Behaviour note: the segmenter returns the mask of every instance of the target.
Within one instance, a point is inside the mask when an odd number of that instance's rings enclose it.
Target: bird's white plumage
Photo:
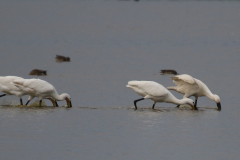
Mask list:
[[[17,87],[26,92],[30,95],[32,95],[41,98],[46,98],[46,96],[54,95],[55,92],[57,95],[57,92],[53,86],[49,83],[43,80],[37,79],[17,79],[12,82],[17,86]]]
[[[22,94],[21,90],[12,84],[13,80],[18,79],[23,79],[23,78],[15,76],[6,76],[4,77],[0,77],[0,90],[5,93],[9,95],[15,95]]]
[[[172,90],[174,90],[182,94],[184,94],[184,98],[188,98],[192,96],[195,96],[195,100],[197,100],[199,98],[197,97],[206,96],[212,100],[213,100],[217,103],[220,103],[220,99],[218,95],[212,94],[212,93],[208,87],[201,81],[186,74],[182,74],[184,75],[179,75],[172,77],[173,81],[177,86],[167,87],[167,89]]]
[[[183,75],[178,75],[173,77],[173,80],[176,82],[174,83],[185,82],[189,84],[195,84],[196,82],[194,78],[189,75],[185,74],[181,74]]]
[[[162,85],[152,81],[129,81],[127,87],[131,88],[137,93],[141,96],[145,97],[145,96],[149,95],[155,97],[161,96],[165,96],[169,91],[164,87]]]
[[[200,81],[198,84],[198,80],[188,75],[184,74],[185,75],[180,75],[172,77],[173,81],[177,86],[172,87],[168,87],[166,88],[171,89],[183,94],[185,94],[185,96],[183,97],[187,98],[191,96],[195,96],[196,93],[202,93],[198,90],[200,89],[199,83],[200,85]]]
[[[18,80],[14,80],[13,82],[17,87],[25,92],[29,95],[30,95],[29,100],[28,98],[29,101],[33,99],[34,97],[38,97],[40,100],[45,99],[51,98],[55,100],[62,101],[62,100],[66,100],[68,104],[69,107],[70,105],[70,99],[71,99],[69,95],[65,93],[59,95],[54,87],[54,86],[47,82],[43,80],[39,79],[16,79]]]
[[[178,104],[188,104],[192,106],[193,108],[193,102],[191,99],[185,98],[181,100],[177,99],[172,93],[168,91],[165,87],[158,83],[151,81],[129,81],[127,87],[132,89],[138,94],[146,99],[150,99],[154,101],[154,105],[157,102],[162,102]],[[136,105],[135,107],[137,108]]]
[[[13,81],[19,79],[19,80],[22,79],[23,79],[23,78],[15,76],[7,76],[3,77],[0,77],[0,90],[6,94],[9,95],[15,95],[19,97],[21,99],[22,96],[26,94],[26,93],[17,87],[13,84]]]
[[[7,95],[15,95],[19,97],[20,99],[20,103],[22,106],[22,96],[27,94],[27,93],[15,86],[13,83],[14,80],[19,80],[23,79],[23,78],[15,76],[7,76],[3,77],[0,77],[0,90],[6,94]],[[1,95],[1,97],[3,96],[5,95]]]

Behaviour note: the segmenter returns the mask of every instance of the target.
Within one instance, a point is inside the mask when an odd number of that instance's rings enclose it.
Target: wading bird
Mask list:
[[[0,90],[4,93],[6,93],[1,95],[0,96],[1,97],[8,95],[14,95],[19,97],[20,99],[20,104],[23,105],[22,98],[23,95],[26,95],[26,93],[17,87],[12,83],[15,80],[22,80],[23,78],[15,76],[7,76],[3,77],[0,77]]]
[[[54,99],[56,104],[54,106],[56,105],[57,106],[56,100],[59,101],[66,100],[68,107],[68,108],[72,107],[71,100],[70,96],[66,93],[59,95],[53,85],[43,80],[39,79],[17,79],[12,82],[15,84],[15,85],[29,95],[28,102],[27,100],[26,106],[34,97],[38,97],[40,101],[40,103],[39,105],[41,106],[42,99],[47,99],[51,100],[54,105]]]
[[[187,104],[191,106],[193,110],[194,109],[197,110],[197,108],[194,108],[194,101],[188,98],[180,99],[182,100],[177,99],[174,95],[163,86],[162,85],[152,81],[129,81],[127,87],[132,89],[138,94],[144,98],[134,100],[134,105],[136,110],[137,108],[136,102],[146,99],[150,99],[154,101],[152,108],[153,110],[154,108],[156,103],[159,102],[173,103],[179,105],[183,104]]]
[[[201,81],[192,77],[191,76],[186,74],[181,74],[183,75],[179,75],[172,77],[173,82],[178,86],[167,87],[167,89],[176,91],[182,94],[184,94],[184,97],[182,98],[188,98],[192,96],[196,97],[195,98],[195,102],[194,107],[197,108],[197,103],[198,97],[206,96],[217,103],[218,110],[222,110],[221,109],[220,97],[217,95],[212,93],[206,85]],[[179,107],[178,105],[177,107]]]

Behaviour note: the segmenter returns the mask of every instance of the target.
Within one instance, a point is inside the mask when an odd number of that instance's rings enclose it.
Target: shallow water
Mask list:
[[[13,75],[29,78],[42,78],[55,86],[59,93],[68,92],[72,99],[73,108],[65,108],[66,102],[59,102],[60,107],[54,108],[48,100],[44,101],[48,107],[36,107],[33,100],[33,107],[17,106],[20,100],[13,96],[4,97],[0,98],[0,148],[1,152],[0,159],[64,159],[122,159],[185,159],[214,160],[239,159],[240,134],[238,96],[240,93],[238,87],[239,76],[238,72],[240,56],[240,32],[239,11],[240,5],[238,1],[100,1],[53,1],[2,1],[0,8],[0,45],[0,72],[2,76]],[[216,103],[205,97],[201,97],[198,101],[199,111],[193,111],[187,107],[175,108],[174,104],[156,103],[156,110],[151,110],[152,100],[138,102],[138,111],[133,110],[133,100],[140,98],[136,93],[126,87],[128,80],[150,80],[158,82],[167,87],[174,85],[169,75],[164,76],[159,73],[161,69],[175,69],[179,74],[186,73],[206,83],[213,93],[217,94],[221,97],[222,111],[216,111]],[[31,76],[27,74],[33,69],[40,69],[47,70],[47,76]],[[56,54],[69,56],[72,62],[60,63],[54,62]],[[181,94],[171,92],[178,98],[182,98]],[[27,96],[23,96],[23,101],[27,102]]]

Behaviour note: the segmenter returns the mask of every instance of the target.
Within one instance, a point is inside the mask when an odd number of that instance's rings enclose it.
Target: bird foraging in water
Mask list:
[[[33,70],[28,74],[31,75],[47,75],[47,71],[45,70],[33,69],[35,70]]]
[[[4,93],[6,93],[1,95],[0,96],[1,97],[8,95],[14,95],[19,97],[20,101],[20,105],[23,105],[22,98],[22,96],[27,94],[27,93],[23,91],[14,85],[13,82],[15,80],[22,80],[23,78],[15,76],[6,76],[4,77],[0,77],[0,90]]]
[[[188,98],[192,96],[196,97],[195,98],[195,105],[194,105],[197,109],[197,103],[198,97],[206,96],[207,97],[212,100],[216,102],[219,111],[221,108],[220,97],[217,95],[212,93],[208,87],[201,81],[186,74],[181,74],[183,75],[179,75],[172,77],[173,82],[178,86],[167,87],[167,89],[172,90],[173,90],[182,94],[184,94],[184,97],[182,98]],[[177,107],[179,107],[178,105]]]
[[[69,62],[70,60],[70,58],[68,57],[63,56],[59,55],[56,55],[56,58],[55,58],[57,62],[65,62],[63,61]]]
[[[187,104],[191,106],[193,110],[194,109],[197,110],[197,108],[194,108],[194,103],[192,99],[186,98],[180,100],[178,99],[169,91],[163,86],[161,84],[151,81],[129,81],[127,86],[126,87],[133,89],[136,93],[143,97],[143,98],[135,100],[134,101],[135,111],[137,108],[136,102],[146,99],[150,99],[154,101],[152,108],[153,110],[154,108],[156,103],[159,102],[173,103],[178,105],[183,104]]]
[[[161,75],[171,74],[176,75],[179,74],[174,70],[171,69],[167,70],[161,70],[160,74],[161,72]]]
[[[53,85],[43,80],[39,79],[17,79],[13,81],[14,85],[21,89],[22,90],[29,95],[28,102],[27,101],[26,106],[34,97],[38,97],[40,101],[40,107],[41,105],[42,99],[47,99],[51,100],[55,107],[57,104],[56,101],[59,101],[66,100],[68,107],[68,108],[72,107],[71,100],[70,96],[66,93],[59,95]],[[54,100],[55,102],[56,104],[54,104]]]

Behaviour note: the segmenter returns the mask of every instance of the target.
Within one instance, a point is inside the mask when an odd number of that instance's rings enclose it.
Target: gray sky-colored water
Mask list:
[[[73,108],[69,109],[61,108],[38,108],[0,107],[1,147],[1,159],[110,159],[211,159],[237,159],[239,155],[239,104],[238,99],[239,91],[238,86],[239,76],[238,72],[240,56],[240,30],[240,3],[236,1],[84,1],[27,1],[1,1],[0,10],[0,76],[13,75],[20,76],[24,78],[41,78],[53,84],[59,93],[68,92],[72,99]],[[200,111],[192,111],[187,108],[176,109],[174,104],[156,103],[156,111],[147,108],[152,106],[152,100],[139,102],[139,111],[133,111],[133,100],[140,98],[136,93],[126,87],[128,80],[149,80],[158,82],[167,87],[174,85],[170,77],[159,75],[160,69],[174,69],[181,73],[186,73],[206,83],[212,92],[220,96],[223,110],[219,112],[215,110],[216,104],[208,98],[200,97],[198,103]],[[28,75],[31,70],[36,68],[46,70],[49,75],[40,77]],[[57,63],[54,58],[57,54],[71,57],[71,63]],[[1,97],[0,102],[10,103],[19,101],[16,96]],[[172,92],[178,99],[184,95]],[[67,102],[58,102],[62,106]],[[46,100],[47,106],[52,104]],[[22,100],[26,102],[27,96]]]

